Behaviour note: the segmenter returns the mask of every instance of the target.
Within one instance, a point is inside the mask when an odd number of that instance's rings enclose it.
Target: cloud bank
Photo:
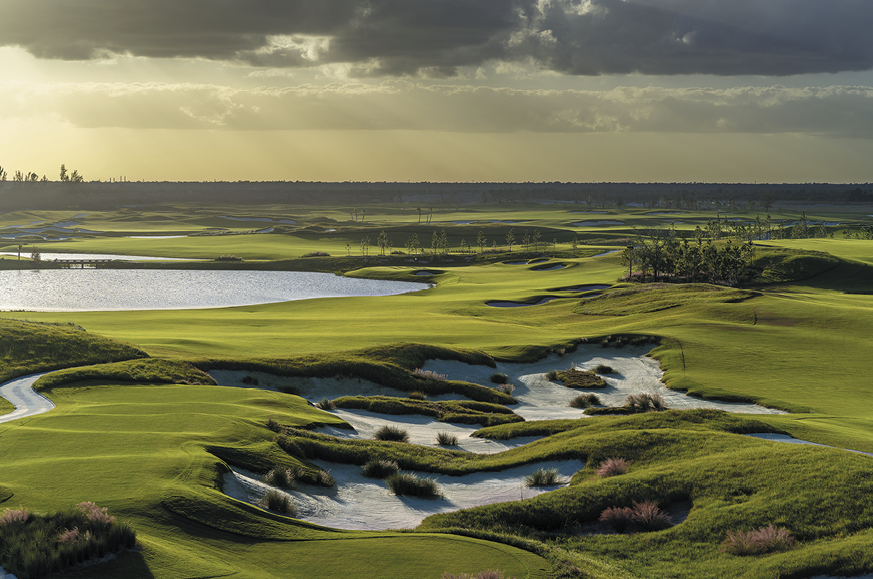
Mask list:
[[[779,75],[866,70],[873,67],[873,2],[866,0],[291,0],[91,0],[87,3],[50,0],[5,0],[0,29],[1,46],[19,46],[39,58],[85,60],[120,54],[159,58],[199,58],[275,68],[298,68],[343,63],[356,76],[454,76],[462,69],[492,62],[517,62],[569,75],[595,75],[638,72],[648,74]]]
[[[299,130],[421,130],[463,133],[599,133],[614,132],[689,133],[797,133],[873,139],[873,87],[834,86],[821,88],[745,87],[726,89],[696,88],[618,88],[610,91],[524,90],[447,85],[429,86],[403,81],[387,81],[373,85],[365,84],[305,85],[287,88],[270,87],[243,89],[207,84],[123,83],[0,83],[0,119],[47,118],[61,124],[85,128],[117,127],[142,129]]]

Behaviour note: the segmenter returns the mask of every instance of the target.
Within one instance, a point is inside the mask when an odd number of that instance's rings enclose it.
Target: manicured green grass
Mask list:
[[[479,424],[483,426],[490,426],[512,422],[522,422],[523,418],[515,414],[509,409],[501,405],[482,402],[461,401],[434,402],[379,396],[370,396],[366,397],[342,397],[333,401],[336,407],[368,410],[375,413],[391,415],[416,414],[435,417],[438,421],[468,424]]]

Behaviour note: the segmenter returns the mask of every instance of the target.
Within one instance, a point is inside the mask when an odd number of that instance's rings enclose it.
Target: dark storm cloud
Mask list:
[[[423,73],[429,76],[452,76],[461,68],[495,61],[519,62],[566,74],[587,75],[636,72],[651,74],[781,75],[870,69],[873,65],[873,43],[868,31],[873,23],[873,2],[866,0],[143,0],[6,0],[0,26],[0,45],[18,45],[40,58],[89,59],[114,53],[150,57],[199,57],[213,60],[242,61],[256,66],[297,67],[346,62],[357,75],[397,75]]]

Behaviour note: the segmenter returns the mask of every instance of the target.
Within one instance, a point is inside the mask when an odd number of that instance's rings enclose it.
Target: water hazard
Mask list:
[[[382,296],[402,294],[429,288],[431,284],[342,277],[328,273],[250,271],[62,269],[58,270],[32,270],[0,271],[0,310],[58,311],[88,311],[181,309],[230,307],[329,297]]]

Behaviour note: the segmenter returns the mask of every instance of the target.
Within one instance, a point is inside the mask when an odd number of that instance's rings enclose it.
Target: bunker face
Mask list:
[[[363,530],[379,530],[417,527],[428,515],[489,504],[526,499],[564,486],[575,472],[585,466],[579,461],[559,461],[530,464],[497,472],[477,473],[462,476],[434,475],[421,472],[420,476],[434,479],[444,497],[435,499],[424,499],[393,495],[383,481],[364,477],[359,466],[338,464],[315,460],[315,464],[331,473],[337,485],[330,489],[309,485],[300,485],[297,490],[287,492],[297,507],[297,518],[333,528]],[[225,492],[235,498],[256,504],[272,488],[260,481],[257,475],[237,470],[225,475]],[[524,478],[539,468],[556,468],[565,483],[557,486],[530,488],[524,487]]]

